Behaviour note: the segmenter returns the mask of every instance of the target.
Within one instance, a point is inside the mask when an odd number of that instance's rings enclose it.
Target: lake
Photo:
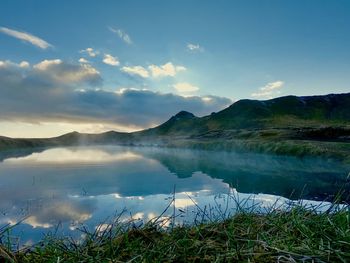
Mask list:
[[[0,156],[0,229],[7,224],[13,225],[20,221],[8,234],[13,243],[30,244],[42,239],[43,235],[57,230],[57,235],[79,235],[76,229],[85,226],[92,230],[98,226],[112,220],[118,214],[121,220],[135,219],[138,224],[153,219],[162,214],[175,195],[175,210],[178,215],[176,223],[192,223],[198,219],[198,211],[205,211],[213,218],[219,218],[234,213],[237,208],[237,203],[246,208],[266,209],[272,205],[281,206],[302,199],[309,205],[319,205],[321,200],[330,200],[342,187],[349,190],[346,180],[350,167],[337,161],[318,158],[301,158],[248,153],[236,153],[144,147],[98,146],[68,147],[30,150],[4,153]],[[175,211],[172,204],[162,217],[170,215]],[[323,203],[324,207],[319,209],[325,209],[331,204]]]

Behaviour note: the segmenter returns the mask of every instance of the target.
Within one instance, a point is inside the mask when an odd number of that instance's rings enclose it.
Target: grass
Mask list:
[[[83,237],[80,241],[68,237],[59,238],[54,235],[48,236],[41,242],[29,248],[15,251],[11,251],[11,247],[7,242],[5,231],[0,232],[0,236],[3,244],[0,248],[0,262],[138,262],[350,262],[350,207],[346,205],[340,206],[332,205],[322,213],[317,207],[311,208],[298,204],[283,209],[274,206],[263,212],[255,209],[238,209],[237,213],[228,218],[221,220],[211,218],[208,211],[199,207],[194,225],[174,225],[175,218],[182,213],[174,211],[171,217],[165,217],[161,215],[141,226],[136,225],[134,219],[123,223],[118,216],[110,225],[100,225],[93,232],[81,227]],[[174,209],[171,205],[175,200],[175,196],[165,211]]]
[[[166,146],[169,147],[195,149],[221,151],[250,152],[292,156],[302,157],[307,156],[327,158],[337,159],[345,163],[350,163],[350,144],[343,142],[326,142],[302,140],[279,139],[267,138],[262,139],[255,138],[251,139],[232,139],[228,140],[214,139],[207,140],[185,139],[169,142]]]

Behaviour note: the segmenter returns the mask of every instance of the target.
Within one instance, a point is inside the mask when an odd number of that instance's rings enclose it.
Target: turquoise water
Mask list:
[[[151,220],[161,214],[171,201],[175,189],[175,211],[180,215],[177,220],[180,223],[192,223],[199,209],[211,209],[212,216],[220,216],[232,214],[237,206],[237,200],[250,199],[244,203],[245,208],[253,206],[263,209],[274,204],[284,204],[291,200],[308,199],[308,203],[317,205],[319,201],[332,196],[345,184],[350,169],[337,161],[313,158],[278,157],[269,155],[200,151],[139,147],[97,146],[95,147],[70,147],[43,149],[31,152],[16,152],[2,157],[0,164],[0,227],[8,224],[13,225],[22,220],[11,232],[11,238],[23,244],[29,244],[40,240],[44,234],[54,231],[58,225],[58,235],[78,235],[76,229],[83,225],[92,230],[123,212],[121,220],[133,219],[143,221]],[[163,216],[173,214],[173,204]]]

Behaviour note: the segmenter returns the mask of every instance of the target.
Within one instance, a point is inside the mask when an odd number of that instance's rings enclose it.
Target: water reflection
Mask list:
[[[305,198],[310,199],[324,200],[337,194],[340,189],[348,190],[350,189],[346,178],[350,168],[336,161],[319,158],[302,158],[283,156],[276,156],[260,154],[246,153],[213,152],[207,151],[173,150],[163,150],[155,148],[145,148],[140,150],[146,157],[157,159],[172,172],[181,178],[190,178],[194,172],[200,171],[212,177],[221,179],[232,187],[236,188],[239,192],[250,193],[264,193],[282,196],[293,199]]]
[[[28,165],[28,164],[32,165],[39,164],[39,165],[46,164],[61,164],[65,165],[74,164],[86,163],[91,164],[100,164],[112,162],[124,161],[141,159],[141,156],[129,151],[117,152],[111,152],[106,149],[92,148],[55,148],[51,149],[45,150],[45,152],[35,153],[22,157],[8,158],[2,161],[6,164],[9,163],[13,164]]]
[[[317,199],[334,194],[342,186],[349,190],[345,179],[350,168],[334,161],[318,159],[303,159],[253,154],[243,154],[149,148],[131,148],[111,146],[96,147],[41,149],[35,152],[7,154],[0,164],[0,226],[8,223],[13,224],[24,218],[23,223],[14,229],[14,234],[21,236],[23,240],[33,242],[41,239],[43,233],[61,224],[61,234],[72,234],[74,229],[83,223],[93,229],[107,218],[119,213],[127,208],[127,212],[121,220],[132,218],[146,220],[150,220],[161,214],[168,203],[175,185],[176,189],[175,207],[181,212],[181,222],[193,222],[197,209],[211,204],[211,208],[228,206],[226,193],[234,193],[236,200],[230,200],[229,206],[233,212],[237,200],[251,197],[246,204],[247,208],[255,202],[262,208],[278,202],[284,205],[291,198]],[[210,212],[218,214],[218,210]]]

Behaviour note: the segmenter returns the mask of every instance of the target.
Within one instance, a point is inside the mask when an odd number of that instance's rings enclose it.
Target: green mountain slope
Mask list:
[[[286,153],[291,152],[305,153],[304,141],[318,141],[319,143],[311,145],[306,152],[315,152],[320,153],[329,152],[329,145],[321,147],[321,142],[341,142],[346,144],[337,144],[333,150],[338,152],[341,147],[342,155],[350,153],[349,145],[350,139],[350,93],[344,94],[332,94],[321,96],[310,96],[306,97],[288,96],[263,101],[253,100],[240,100],[223,110],[204,117],[197,117],[191,113],[182,111],[177,114],[164,123],[156,127],[133,133],[123,133],[112,131],[99,134],[84,134],[73,132],[58,137],[45,139],[13,139],[5,137],[0,137],[0,150],[34,147],[47,147],[65,145],[117,144],[130,145],[158,145],[179,147],[218,148],[230,149],[235,147],[274,152]],[[285,151],[287,142],[289,149]],[[276,144],[280,144],[277,149]]]
[[[323,96],[312,96],[306,97],[288,96],[264,101],[248,100],[241,100],[233,104],[229,107],[211,117],[208,122],[220,128],[256,128],[298,126],[309,125],[346,124],[350,124],[350,93],[345,94],[331,94]]]
[[[345,94],[333,94],[322,96],[312,96],[306,97],[288,96],[264,101],[252,100],[241,100],[236,102],[227,108],[219,112],[200,118],[196,117],[191,113],[183,111],[172,117],[166,122],[154,128],[143,131],[138,134],[143,135],[191,135],[220,130],[222,131],[236,129],[262,129],[275,128],[312,127],[317,128],[325,126],[345,126],[350,125],[350,93]]]
[[[195,115],[189,112],[185,111],[181,111],[164,123],[154,128],[149,129],[136,133],[140,136],[156,136],[183,135],[187,135],[191,134],[195,132],[199,132],[202,128],[201,123],[201,118],[196,117]]]

